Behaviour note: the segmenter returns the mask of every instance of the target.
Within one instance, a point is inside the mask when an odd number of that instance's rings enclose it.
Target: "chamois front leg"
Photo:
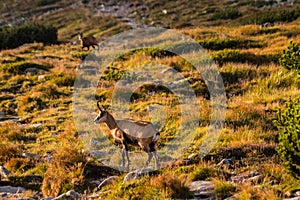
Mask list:
[[[126,141],[124,139],[122,142],[123,149],[122,147],[122,167],[125,167],[125,157],[126,155],[127,163],[127,167],[126,165],[127,170],[129,170],[130,160],[129,161],[128,149],[128,145]]]
[[[155,164],[155,168],[158,169],[160,167],[157,154],[156,153],[155,143],[151,143],[149,146],[150,148],[150,152],[154,158]]]
[[[153,156],[152,152],[148,152],[147,155],[148,153],[148,158],[145,164],[146,168],[148,166]]]

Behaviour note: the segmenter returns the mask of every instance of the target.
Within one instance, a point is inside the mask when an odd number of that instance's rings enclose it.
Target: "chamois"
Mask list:
[[[115,143],[122,145],[122,167],[125,167],[125,155],[128,161],[126,168],[129,169],[130,162],[128,154],[128,145],[139,146],[148,154],[148,158],[145,164],[147,166],[150,162],[153,156],[154,157],[155,165],[156,169],[159,168],[158,157],[157,157],[155,145],[159,137],[160,133],[155,129],[154,125],[150,122],[139,121],[127,120],[115,120],[113,116],[107,111],[105,107],[100,107],[97,101],[97,105],[99,112],[94,121],[95,124],[104,123],[108,126],[113,137]]]
[[[91,36],[85,37],[83,37],[83,35],[80,31],[78,34],[78,38],[80,41],[81,46],[82,50],[83,50],[86,46],[89,51],[89,47],[92,46],[94,48],[96,48],[98,46],[98,42],[95,37]]]

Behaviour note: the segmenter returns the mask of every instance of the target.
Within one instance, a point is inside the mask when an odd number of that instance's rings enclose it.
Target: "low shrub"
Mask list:
[[[81,192],[85,189],[84,184],[84,178],[83,174],[84,170],[84,165],[87,161],[84,154],[76,146],[69,146],[71,145],[61,148],[57,151],[54,152],[53,156],[53,160],[50,164],[49,162],[42,185],[42,192],[44,196],[57,196],[61,193],[67,192],[69,190],[74,189]]]
[[[65,86],[73,86],[75,81],[76,76],[74,75],[76,74],[70,74],[63,73],[56,75],[53,77],[52,76],[51,83],[52,83],[60,87]]]
[[[53,83],[48,82],[40,84],[36,86],[32,89],[32,90],[36,92],[40,92],[42,93],[44,98],[50,99],[54,99],[59,97],[63,94],[59,91],[59,88]]]
[[[210,20],[219,20],[217,19],[225,20],[230,19],[232,19],[230,20],[235,19],[243,15],[239,12],[239,10],[234,8],[232,9],[228,9],[220,11],[214,12],[215,13],[211,16]]]
[[[57,43],[57,30],[55,27],[51,26],[46,26],[38,24],[25,24],[27,25],[23,25],[14,27],[1,27],[0,30],[0,49],[16,48],[17,47],[21,45],[26,43],[41,42],[45,44],[52,44]]]
[[[34,63],[32,63],[24,61],[19,61],[21,62],[8,63],[2,64],[0,67],[0,71],[4,71],[3,72],[15,75],[19,74],[23,74],[27,68],[36,68],[45,70],[49,70],[47,68],[41,65]]]
[[[216,63],[220,66],[222,66],[226,63],[230,62],[237,63],[247,63],[257,65],[267,64],[274,63],[278,63],[279,55],[280,54],[255,55],[257,54],[247,53],[241,53],[240,51],[236,50],[225,49],[223,50],[211,53],[211,56]]]
[[[173,199],[186,199],[190,197],[191,195],[189,189],[188,185],[187,187],[187,182],[183,177],[179,177],[172,174],[164,174],[160,175],[151,179],[150,181],[150,185],[153,187],[157,187],[162,189],[167,196]]]
[[[294,8],[276,10],[264,11],[256,14],[247,18],[240,20],[240,23],[245,25],[246,24],[263,24],[268,22],[272,23],[277,22],[290,22],[295,20],[299,18],[300,14],[300,12],[299,7],[292,7]]]
[[[215,192],[216,199],[223,199],[227,198],[231,196],[236,192],[236,188],[232,183],[223,181],[215,180],[214,183],[214,194]]]
[[[287,102],[285,104],[284,108],[278,110],[277,119],[274,120],[274,124],[276,125],[279,130],[278,145],[277,151],[279,155],[283,161],[283,165],[289,173],[298,178],[300,178],[300,136],[300,120],[299,116],[300,110],[300,96],[295,99],[291,99]]]
[[[280,65],[289,70],[293,69],[296,70],[300,70],[300,49],[299,44],[296,44],[291,41],[288,47],[283,52],[283,53],[279,59],[279,61]]]
[[[21,115],[27,112],[29,113],[29,112],[31,113],[35,111],[42,110],[48,107],[48,100],[44,98],[44,94],[41,92],[31,92],[33,93],[23,96],[22,96],[17,100],[19,100],[18,107],[18,114]]]
[[[21,153],[21,149],[17,146],[19,145],[11,144],[0,144],[0,165],[3,165],[12,158],[20,157]]]
[[[204,40],[200,40],[199,43],[203,48],[211,50],[215,50],[232,49],[238,49],[257,48],[261,48],[263,45],[256,42],[252,40],[247,39],[231,38],[227,38],[225,39],[218,39]]]
[[[190,175],[192,181],[201,180],[207,180],[212,177],[216,176],[217,173],[215,169],[210,168],[208,167],[203,166],[199,167],[191,173],[191,177]]]
[[[33,161],[28,158],[11,158],[5,165],[9,171],[16,173],[18,171],[22,173],[23,172],[29,169],[34,167],[35,165],[34,161]]]

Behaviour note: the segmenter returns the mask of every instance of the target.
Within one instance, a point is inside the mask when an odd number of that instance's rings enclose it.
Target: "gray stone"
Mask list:
[[[42,69],[36,68],[32,67],[34,68],[27,68],[24,72],[25,74],[29,73],[30,74],[34,74],[34,75],[46,73],[47,71]]]
[[[231,159],[223,159],[216,165],[220,166],[218,165],[233,165],[234,163],[235,162]]]
[[[191,160],[195,159],[198,155],[199,154],[193,153],[189,155],[188,158],[190,160]]]
[[[7,193],[14,194],[21,193],[25,191],[25,188],[21,187],[4,186],[1,186],[0,189],[0,193]]]
[[[69,190],[71,191],[66,192],[66,196],[71,198],[72,199],[76,199],[81,198],[81,195],[77,192],[73,190]]]
[[[262,176],[261,175],[258,175],[251,177],[248,179],[245,180],[253,183],[258,183],[260,180]]]
[[[138,180],[144,176],[149,175],[149,173],[153,171],[153,169],[151,168],[144,168],[142,169],[138,169],[134,171],[130,172],[124,177],[123,184],[129,181],[134,180]]]
[[[0,118],[4,118],[5,117],[5,113],[2,111],[0,111]]]
[[[31,124],[30,127],[33,128],[37,128],[42,127],[43,124],[41,123],[33,123],[35,124]]]
[[[64,193],[55,198],[52,199],[54,200],[62,200],[66,199],[67,195],[66,197],[66,193]]]
[[[0,166],[0,177],[2,177],[7,178],[10,173],[9,170],[7,170],[4,166]]]
[[[37,159],[42,157],[38,154],[34,154],[26,152],[22,154],[23,157],[33,159]]]
[[[229,179],[231,179],[231,182],[236,183],[240,183],[244,182],[245,178],[244,176],[240,175],[235,175],[237,176],[233,176]]]
[[[261,174],[256,170],[254,170],[252,171],[248,174],[248,177],[253,177]]]
[[[202,198],[212,198],[214,194],[214,186],[212,182],[210,181],[193,181],[195,182],[191,182],[191,184],[189,186],[190,191],[194,193],[194,196]]]
[[[109,177],[104,180],[99,184],[97,188],[100,190],[103,186],[111,184],[115,182],[119,177],[117,176],[112,176],[110,177]]]

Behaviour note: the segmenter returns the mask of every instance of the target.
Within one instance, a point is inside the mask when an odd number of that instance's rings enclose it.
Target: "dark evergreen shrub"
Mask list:
[[[277,151],[279,155],[283,161],[283,165],[289,173],[290,173],[295,177],[300,178],[300,97],[295,98],[294,100],[290,99],[287,103],[286,101],[284,108],[278,110],[277,119],[273,121],[279,130],[278,145]]]

